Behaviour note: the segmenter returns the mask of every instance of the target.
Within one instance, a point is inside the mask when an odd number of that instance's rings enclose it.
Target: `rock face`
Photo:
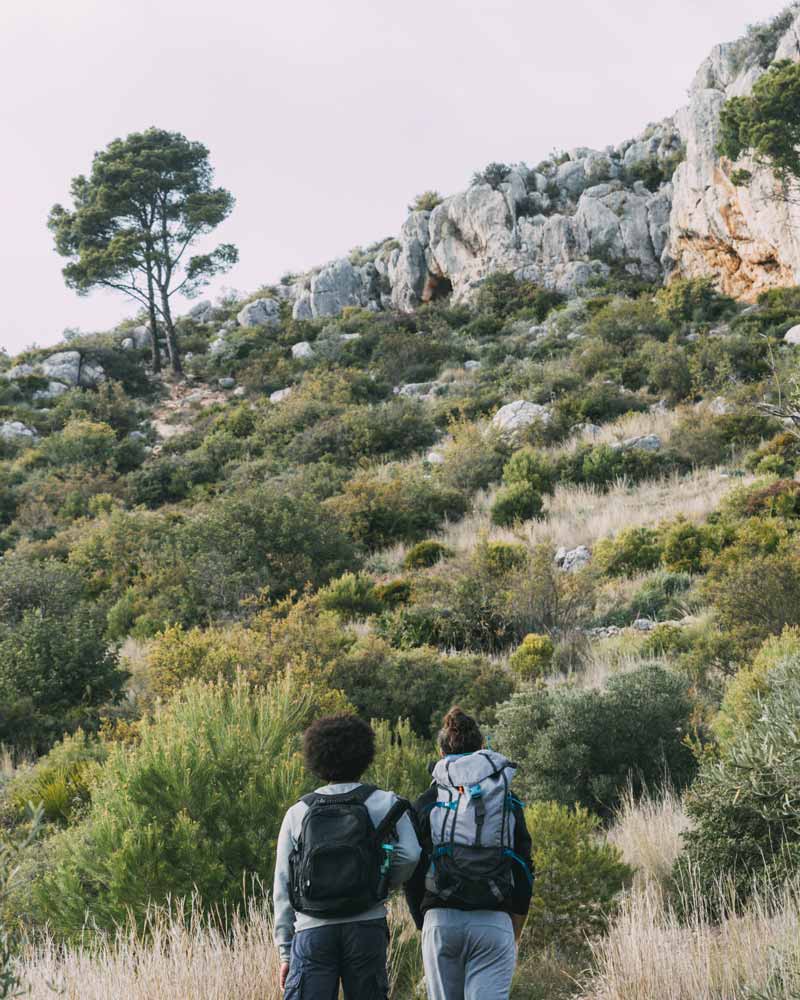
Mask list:
[[[89,361],[77,351],[63,351],[52,354],[35,364],[22,364],[8,370],[3,376],[8,380],[15,380],[31,376],[46,377],[49,381],[47,389],[39,390],[38,398],[51,398],[70,388],[79,387],[90,388],[96,386],[105,380],[105,372],[100,365]],[[58,384],[63,388],[55,388]]]
[[[687,148],[687,159],[675,172],[668,252],[675,262],[676,272],[686,277],[707,276],[716,279],[723,291],[735,297],[750,301],[767,288],[793,284],[800,280],[800,205],[781,200],[771,173],[747,160],[734,164],[718,158],[715,151],[719,136],[719,111],[727,98],[749,94],[755,81],[766,71],[742,41],[717,45],[699,69],[690,90],[690,104],[677,114],[677,123]],[[774,58],[800,61],[800,12],[778,43]],[[753,178],[747,186],[735,186],[730,179],[735,168],[752,170]]]
[[[795,346],[800,345],[800,325],[797,325],[788,330],[784,337],[784,342],[790,345]]]
[[[280,305],[277,299],[259,298],[245,305],[237,315],[239,325],[245,327],[254,327],[263,326],[275,329],[280,323]]]
[[[735,167],[754,168],[751,163],[731,164],[716,157],[720,107],[729,96],[747,94],[763,71],[758,54],[748,40],[717,46],[695,75],[688,106],[629,141],[600,150],[581,147],[544,161],[533,170],[521,163],[510,168],[503,179],[493,177],[445,199],[431,211],[411,211],[396,238],[359,255],[360,264],[344,258],[331,262],[277,292],[293,302],[293,314],[297,320],[336,315],[345,307],[410,309],[446,295],[458,302],[472,299],[486,276],[501,270],[571,295],[615,267],[658,283],[674,275],[714,277],[725,292],[744,299],[755,298],[762,289],[800,281],[800,205],[774,201],[774,183],[768,171],[757,170],[749,187],[735,187],[730,179]],[[774,58],[800,60],[800,12],[779,42]]]
[[[307,319],[337,315],[346,307],[364,307],[376,310],[382,308],[381,293],[381,270],[372,262],[357,267],[345,258],[334,261],[308,276],[295,286],[293,313],[294,319]]]
[[[292,345],[291,350],[292,357],[296,359],[308,359],[314,356],[314,351],[311,344],[307,341],[303,341]]]

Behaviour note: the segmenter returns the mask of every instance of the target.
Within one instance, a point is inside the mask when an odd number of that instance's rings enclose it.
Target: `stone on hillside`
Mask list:
[[[302,341],[293,345],[291,349],[292,357],[296,359],[307,359],[313,357],[314,351],[310,343],[306,341]]]
[[[428,382],[412,383],[402,385],[397,391],[397,394],[409,397],[421,397],[429,395],[433,391],[438,384],[433,381]]]
[[[649,619],[643,618],[638,618],[632,624],[632,628],[638,631],[651,631],[656,627],[656,623]]]
[[[237,315],[238,324],[243,327],[255,327],[262,326],[274,328],[280,325],[280,304],[277,299],[265,298],[260,298],[246,304]]]
[[[202,300],[192,306],[188,314],[190,318],[199,323],[205,323],[211,321],[214,308],[211,300]]]
[[[233,389],[236,384],[236,380],[231,377],[222,377],[218,379],[218,385],[223,389]]]
[[[126,337],[128,338],[123,339],[120,345],[121,349],[125,351],[133,350],[135,345],[133,339],[130,337]]]
[[[481,362],[477,360],[467,360],[464,364],[465,370],[469,371],[473,371],[477,370],[481,368]]]
[[[425,455],[425,461],[433,465],[440,465],[444,463],[444,457],[439,451],[431,450]]]
[[[796,346],[800,345],[800,325],[795,325],[787,331],[787,332],[784,336],[784,342],[792,346]]]
[[[216,338],[213,339],[209,344],[208,353],[213,356],[217,356],[223,353],[228,346],[224,331],[220,331]]]
[[[36,374],[36,370],[34,366],[29,364],[21,364],[13,367],[4,373],[4,378],[10,381],[26,378]]]
[[[37,437],[36,431],[19,421],[4,421],[0,423],[0,439],[9,442],[24,442],[33,443]]]
[[[565,547],[560,547],[555,554],[555,561],[558,566],[566,572],[575,571],[579,570],[586,566],[591,560],[591,553],[588,547],[583,544],[572,549],[568,549]]]
[[[77,386],[79,382],[81,366],[81,354],[77,351],[66,351],[55,353],[44,359],[40,365],[41,371],[49,378],[60,381],[72,386]]]
[[[106,377],[105,372],[99,364],[93,364],[84,360],[80,366],[79,385],[82,387],[94,387],[104,381]]]
[[[722,416],[730,414],[732,412],[733,408],[729,402],[722,396],[715,397],[710,403],[709,408],[710,412],[718,416]]]
[[[126,331],[126,337],[122,343],[123,349],[130,349],[125,347],[126,341],[131,340],[133,348],[139,350],[149,348],[152,342],[152,338],[149,326],[145,325],[140,325]]]
[[[144,441],[147,439],[147,435],[141,431],[137,430],[133,430],[127,434],[128,439],[135,441]]]
[[[246,388],[243,386],[237,386],[233,391],[233,396],[239,398],[243,398],[246,394]]]
[[[660,450],[662,446],[662,442],[659,436],[653,434],[647,435],[637,436],[626,439],[622,442],[620,447],[626,450],[638,449],[644,451],[655,452]]]
[[[270,402],[275,403],[280,403],[289,397],[293,391],[291,386],[272,392],[269,397]]]
[[[495,427],[505,433],[513,433],[523,429],[538,421],[547,424],[551,418],[550,413],[546,406],[522,400],[517,400],[500,408],[494,416],[492,422]]]
[[[36,390],[33,394],[33,400],[50,400],[59,396],[68,391],[68,386],[62,382],[54,381],[49,381],[47,387],[42,389]]]

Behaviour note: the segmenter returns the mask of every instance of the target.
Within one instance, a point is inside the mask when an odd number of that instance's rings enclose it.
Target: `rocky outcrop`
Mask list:
[[[2,421],[0,424],[0,440],[7,442],[20,443],[32,443],[36,441],[37,435],[35,431],[31,428],[19,421]]]
[[[658,283],[675,275],[713,277],[726,293],[751,300],[763,289],[800,281],[800,205],[777,201],[770,171],[756,170],[749,186],[736,188],[731,179],[735,167],[753,167],[752,163],[730,164],[716,156],[720,109],[728,97],[748,93],[763,70],[763,50],[748,52],[748,40],[717,46],[699,70],[690,91],[690,103],[674,117],[652,125],[636,138],[601,150],[577,148],[530,168],[522,163],[481,178],[467,189],[446,198],[431,211],[411,211],[397,239],[330,263],[275,291],[292,302],[296,320],[335,315],[348,307],[409,311],[423,303],[449,295],[457,302],[470,300],[488,275],[501,270],[570,295],[616,268]],[[778,43],[775,58],[800,59],[800,13]]]
[[[277,299],[260,298],[246,304],[237,315],[237,321],[241,327],[262,327],[275,328],[280,324],[280,304]]]
[[[717,156],[720,108],[729,97],[747,95],[764,70],[753,53],[748,53],[744,41],[717,45],[701,66],[690,89],[690,103],[677,114],[677,123],[687,149],[686,161],[675,171],[668,254],[675,260],[675,273],[689,277],[713,277],[726,294],[752,301],[764,289],[797,283],[800,278],[800,205],[782,199],[771,172],[746,160],[733,164]],[[774,58],[800,61],[800,13],[778,44]],[[736,186],[732,180],[733,171],[744,168],[752,171],[752,179],[747,186]]]
[[[78,351],[63,351],[54,353],[33,364],[23,364],[15,366],[4,373],[4,378],[10,381],[14,381],[34,376],[46,378],[48,382],[47,389],[39,390],[39,398],[51,398],[68,388],[82,387],[87,388],[95,387],[106,379],[105,371],[99,364],[91,362]],[[65,388],[55,388],[59,384]]]

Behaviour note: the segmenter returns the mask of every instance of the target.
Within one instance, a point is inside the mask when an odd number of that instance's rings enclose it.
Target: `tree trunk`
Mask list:
[[[161,372],[161,354],[158,341],[158,334],[154,284],[151,271],[148,270],[148,296],[149,316],[151,335],[152,366],[154,374]]]
[[[169,301],[169,297],[165,289],[161,287],[161,300],[162,306],[161,311],[166,331],[166,336],[167,348],[173,372],[177,375],[182,375],[183,371],[177,341],[177,337],[171,315],[171,311]]]

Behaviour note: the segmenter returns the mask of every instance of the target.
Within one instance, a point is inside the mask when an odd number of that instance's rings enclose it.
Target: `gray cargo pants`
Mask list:
[[[429,1000],[508,1000],[516,959],[516,951],[511,917],[506,913],[493,911],[463,911],[438,907],[425,913],[422,937],[423,959]]]

